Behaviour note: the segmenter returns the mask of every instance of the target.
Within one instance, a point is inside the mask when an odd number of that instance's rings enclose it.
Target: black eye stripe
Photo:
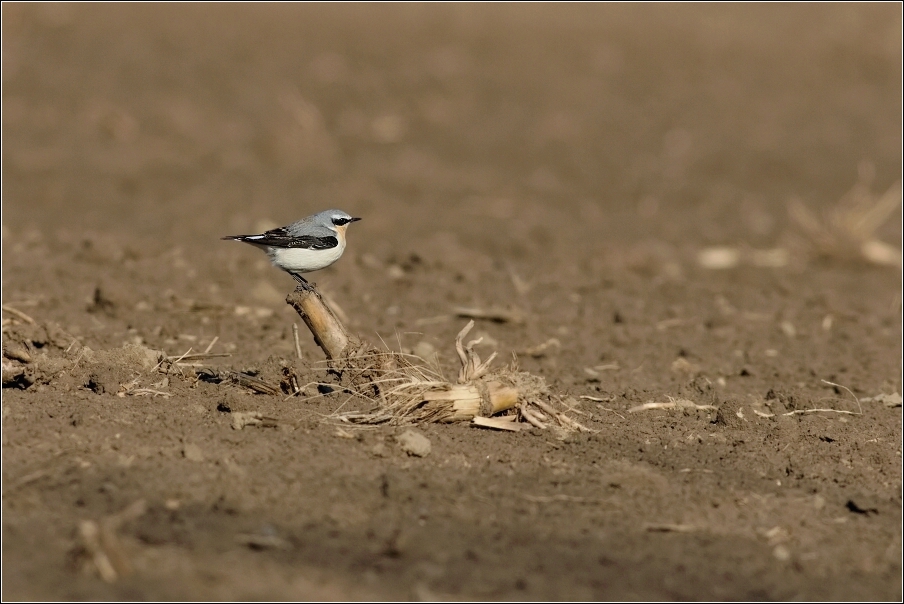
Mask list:
[[[332,220],[333,224],[337,226],[341,226],[349,223],[350,221],[349,219],[345,218],[333,218]]]

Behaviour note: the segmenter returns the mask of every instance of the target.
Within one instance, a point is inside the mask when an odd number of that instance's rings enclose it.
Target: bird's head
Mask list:
[[[327,210],[319,215],[321,219],[321,223],[335,231],[343,233],[349,224],[355,221],[361,220],[361,218],[353,217],[345,212],[340,210]]]

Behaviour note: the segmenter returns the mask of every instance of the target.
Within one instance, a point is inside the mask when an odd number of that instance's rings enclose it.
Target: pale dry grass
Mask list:
[[[818,256],[842,259],[857,259],[880,265],[902,268],[902,251],[876,237],[876,233],[894,214],[902,203],[902,186],[899,180],[882,194],[874,193],[871,186],[875,171],[870,163],[860,165],[858,182],[833,206],[820,214],[810,209],[799,199],[792,199],[788,207],[789,215],[798,228],[811,252]]]
[[[551,426],[561,431],[588,430],[566,414],[567,408],[560,410],[552,406],[557,398],[549,394],[544,378],[520,371],[515,362],[498,369],[491,368],[496,352],[483,361],[474,348],[481,340],[463,341],[475,323],[471,321],[457,335],[455,345],[461,364],[456,384],[446,380],[437,365],[417,356],[393,352],[374,352],[349,359],[349,368],[343,371],[359,371],[368,376],[368,380],[354,389],[355,395],[376,403],[375,409],[365,412],[348,412],[334,416],[343,421],[357,424],[448,423],[466,421],[482,427],[516,432],[522,425],[519,419],[543,430]],[[353,376],[347,383],[356,384]]]

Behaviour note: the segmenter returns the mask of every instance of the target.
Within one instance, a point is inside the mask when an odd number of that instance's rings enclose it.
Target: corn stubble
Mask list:
[[[316,291],[296,290],[286,300],[299,314],[324,352],[331,369],[340,374],[343,386],[376,404],[372,411],[342,414],[341,419],[358,424],[401,423],[438,423],[471,422],[484,427],[515,431],[524,425],[516,420],[523,419],[539,429],[553,426],[562,431],[589,430],[552,406],[557,397],[551,395],[543,378],[518,369],[514,363],[498,369],[490,369],[496,353],[483,361],[474,349],[481,339],[464,342],[474,323],[473,319],[456,335],[455,346],[461,365],[457,381],[453,383],[444,379],[438,368],[430,366],[420,357],[379,349],[349,333]]]

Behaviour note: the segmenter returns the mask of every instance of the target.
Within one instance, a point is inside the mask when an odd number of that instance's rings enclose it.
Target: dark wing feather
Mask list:
[[[223,239],[231,239],[241,241],[255,245],[284,248],[327,249],[333,248],[339,245],[338,239],[334,236],[317,237],[313,236],[291,236],[283,226],[266,232],[260,235],[246,236],[236,236],[226,237]]]
[[[330,249],[338,246],[339,244],[337,237],[333,236],[321,237],[304,236],[291,238],[286,245],[281,247],[315,249]]]

